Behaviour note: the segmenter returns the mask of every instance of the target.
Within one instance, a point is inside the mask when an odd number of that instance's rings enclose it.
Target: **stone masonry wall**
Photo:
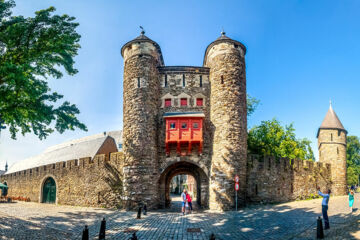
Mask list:
[[[320,162],[327,163],[331,164],[332,180],[333,184],[332,191],[334,195],[344,195],[347,193],[346,172],[346,132],[341,130],[331,129],[319,129],[318,141],[319,155]]]
[[[226,42],[221,42],[212,46],[207,53],[206,66],[210,68],[210,82],[211,86],[210,93],[210,120],[212,124],[212,137],[213,144],[210,183],[210,209],[227,210],[235,207],[235,201],[234,178],[237,174],[240,179],[239,183],[238,202],[241,205],[245,203],[246,183],[247,142],[247,123],[246,100],[246,81],[244,52],[237,44]]]
[[[9,189],[8,196],[15,197],[22,197],[29,198],[34,202],[42,202],[42,188],[45,181],[48,177],[52,177],[55,181],[56,185],[56,203],[61,204],[80,206],[111,207],[118,208],[122,208],[124,204],[123,200],[122,183],[122,169],[124,161],[122,152],[116,152],[109,155],[102,154],[94,156],[94,159],[88,158],[75,159],[37,167],[19,172],[0,176],[0,182],[7,182]]]
[[[146,42],[139,42],[131,45],[124,50],[124,79],[123,83],[124,95],[124,101],[123,122],[124,126],[123,133],[123,151],[125,156],[124,175],[124,190],[129,204],[126,208],[130,209],[135,208],[140,204],[144,202],[151,208],[155,207],[159,202],[158,189],[158,172],[157,149],[157,129],[159,89],[159,75],[157,67],[159,65],[156,48]]]
[[[202,67],[181,67],[159,67],[160,77],[160,97],[158,103],[159,110],[158,123],[158,151],[160,182],[160,187],[159,191],[161,207],[165,203],[169,201],[166,190],[166,188],[170,181],[169,177],[176,176],[173,174],[191,174],[196,178],[196,183],[199,187],[200,199],[197,199],[199,204],[203,207],[208,207],[208,203],[209,193],[208,189],[209,183],[208,177],[210,173],[210,152],[212,143],[210,135],[209,104],[209,93],[210,89],[209,82],[209,69]],[[170,156],[166,156],[165,149],[165,130],[166,130],[164,114],[168,112],[202,112],[205,116],[203,124],[203,153],[199,157],[198,150],[198,146],[193,146],[191,154],[184,156],[177,156],[175,145],[170,152]],[[164,107],[164,101],[167,97],[172,99],[172,107]],[[188,106],[180,106],[180,98],[188,98]],[[203,106],[196,106],[196,98],[203,98]],[[185,86],[182,85],[185,80]]]
[[[291,160],[287,158],[281,158],[267,157],[261,158],[255,155],[248,155],[247,186],[247,202],[282,202],[300,199],[305,199],[313,195],[317,194],[317,187],[320,187],[323,192],[331,187],[331,168],[330,164],[324,164],[320,162],[316,162],[300,160],[299,159]]]

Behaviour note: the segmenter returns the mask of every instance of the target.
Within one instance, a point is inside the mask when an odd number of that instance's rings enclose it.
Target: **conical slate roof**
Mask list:
[[[344,127],[339,119],[337,115],[330,104],[330,106],[328,112],[327,112],[325,117],[319,129],[337,129],[346,131]],[[319,131],[318,130],[318,135],[319,133]]]
[[[149,42],[153,44],[156,48],[160,56],[160,65],[163,66],[164,64],[164,62],[161,50],[159,44],[154,41],[146,36],[144,31],[142,31],[140,35],[134,39],[124,44],[122,48],[121,49],[121,55],[123,56],[125,48],[132,44],[132,43],[139,42]]]
[[[246,53],[246,47],[240,42],[232,39],[228,37],[227,37],[225,32],[221,32],[221,36],[216,39],[216,40],[209,44],[205,51],[204,59],[203,64],[203,66],[206,66],[207,55],[209,50],[210,50],[212,46],[221,42],[227,42],[232,43],[238,45],[243,49],[245,55]]]

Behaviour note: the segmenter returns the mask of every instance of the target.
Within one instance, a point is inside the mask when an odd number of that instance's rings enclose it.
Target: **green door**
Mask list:
[[[53,178],[49,177],[45,182],[43,188],[43,203],[55,203],[56,199],[56,186],[55,182]]]

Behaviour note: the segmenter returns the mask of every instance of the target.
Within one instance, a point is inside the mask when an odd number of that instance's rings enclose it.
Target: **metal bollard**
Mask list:
[[[322,221],[321,217],[318,217],[317,222],[317,239],[323,239],[324,237],[324,233],[322,225]]]
[[[105,240],[106,223],[106,222],[105,218],[103,218],[103,221],[102,219],[100,229],[99,236],[99,240]]]
[[[214,233],[213,232],[210,236],[210,240],[216,240]]]
[[[83,231],[82,238],[82,240],[89,240],[89,230],[87,225],[85,225],[85,227]]]
[[[144,205],[143,210],[143,214],[146,215],[147,215],[147,207],[148,206]]]
[[[137,215],[137,219],[141,219],[141,209],[143,208],[139,207]]]
[[[138,240],[137,235],[136,237],[136,233],[135,231],[130,239],[131,240]]]

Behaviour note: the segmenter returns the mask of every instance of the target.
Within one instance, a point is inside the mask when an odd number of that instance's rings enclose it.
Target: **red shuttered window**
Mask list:
[[[196,106],[203,106],[203,98],[197,98],[196,101]]]
[[[187,98],[181,98],[181,106],[187,106]]]
[[[171,107],[171,99],[165,99],[165,107]]]

